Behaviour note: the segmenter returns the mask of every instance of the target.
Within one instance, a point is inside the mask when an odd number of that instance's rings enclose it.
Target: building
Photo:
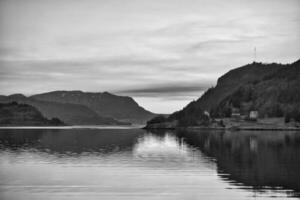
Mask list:
[[[208,116],[210,119],[210,113],[208,111],[204,111],[204,115]]]
[[[239,121],[240,119],[241,121],[241,116],[240,109],[236,108],[232,108],[231,118],[232,118]]]
[[[258,118],[258,111],[250,111],[249,116],[250,120],[257,120]]]

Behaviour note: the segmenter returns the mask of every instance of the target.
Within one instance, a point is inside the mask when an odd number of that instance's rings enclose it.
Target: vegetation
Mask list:
[[[184,108],[183,110],[176,112],[169,116],[168,120],[172,121],[173,120],[177,120],[178,122],[178,126],[184,127],[189,126],[197,126],[197,125],[201,126],[205,126],[209,125],[209,118],[208,116],[204,114],[204,110],[201,107],[200,108],[194,100],[192,103],[190,103],[188,108]]]
[[[162,115],[159,115],[153,118],[147,122],[147,125],[158,123],[162,123],[167,122],[167,118],[166,117]]]
[[[26,125],[57,125],[65,125],[62,121],[57,118],[53,118],[50,120],[46,118],[34,107],[30,105],[24,104],[19,104],[16,102],[10,102],[12,103],[0,104],[0,125]]]
[[[138,105],[133,98],[125,96],[118,96],[107,92],[99,93],[88,92],[76,91],[54,91],[52,92],[44,93],[31,96],[34,100],[53,102],[67,104],[75,104],[83,106],[90,110],[94,112],[99,116],[105,117],[109,117],[114,119],[138,124],[140,123],[144,124],[150,119],[157,115],[146,110],[142,107]]]
[[[56,118],[60,119],[66,123],[72,125],[91,125],[116,124],[120,125],[127,124],[131,124],[118,121],[110,117],[105,117],[101,116],[91,109],[84,105],[73,103],[56,102],[49,98],[47,102],[47,100],[42,100],[36,99],[32,97],[27,97],[23,95],[19,94],[7,96],[0,96],[0,103],[7,103],[15,101],[21,104],[27,104],[32,106],[38,109],[42,114],[44,116],[49,119]],[[76,99],[75,95],[73,98]]]
[[[299,61],[290,65],[286,65],[281,69],[276,72],[272,72],[272,74],[262,78],[262,80],[250,81],[246,84],[241,86],[235,91],[230,95],[223,99],[216,108],[211,110],[213,116],[217,117],[222,116],[228,116],[229,112],[232,108],[236,108],[240,110],[241,114],[246,114],[253,110],[258,110],[261,116],[266,117],[283,117],[292,118],[297,121],[299,121],[297,116],[298,109],[300,106],[300,67]]]
[[[300,110],[298,109],[299,110],[294,110],[285,114],[285,122],[288,123],[292,121],[293,120],[297,122],[300,122]]]
[[[249,116],[250,111],[258,111],[260,117],[285,117],[285,121],[288,122],[292,120],[300,122],[300,64],[300,60],[286,65],[273,63],[269,64],[257,63],[256,62],[230,71],[218,79],[218,82],[216,86],[208,89],[199,99],[188,104],[185,108],[170,115],[166,120],[171,121],[177,120],[179,126],[184,126],[205,125],[209,124],[208,116],[204,114],[204,110],[208,110],[211,117],[216,118],[231,117],[233,112],[237,112],[242,115]]]

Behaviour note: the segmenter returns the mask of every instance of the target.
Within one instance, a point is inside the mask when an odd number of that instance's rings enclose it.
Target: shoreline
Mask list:
[[[0,130],[19,129],[72,129],[134,129],[155,130],[223,130],[238,131],[242,130],[253,131],[300,131],[300,127],[248,127],[239,127],[235,126],[231,127],[207,127],[201,126],[179,127],[148,127],[140,125],[141,126],[125,126],[119,125],[115,126],[105,125],[74,125],[72,126],[0,126]]]
[[[176,129],[181,130],[179,129],[188,130],[225,130],[236,131],[240,130],[257,131],[300,131],[300,123],[296,122],[285,123],[284,118],[265,118],[254,121],[238,120],[230,118],[223,118],[220,120],[224,123],[220,123],[220,121],[213,121],[208,124],[204,124],[185,126],[179,126],[177,122],[165,122],[148,124],[143,128],[147,130],[156,129],[167,129],[172,130]]]
[[[223,130],[238,131],[242,130],[253,131],[300,131],[300,126],[299,128],[295,127],[278,127],[273,128],[257,127],[199,127],[201,126],[197,127],[196,126],[192,127],[170,127],[150,128],[145,127],[142,129],[149,130]]]
[[[18,129],[22,130],[20,129],[138,129],[142,128],[142,126],[116,125],[117,126],[111,125],[73,125],[71,126],[0,126],[0,130],[5,130]]]

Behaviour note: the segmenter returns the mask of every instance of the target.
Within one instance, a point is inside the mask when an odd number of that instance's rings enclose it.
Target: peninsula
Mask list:
[[[284,65],[275,63],[267,64],[255,62],[232,70],[219,78],[215,87],[210,88],[197,100],[190,103],[180,111],[175,112],[168,117],[158,116],[147,122],[146,128],[216,128],[225,129],[270,130],[296,130],[300,128],[300,60],[293,63]]]

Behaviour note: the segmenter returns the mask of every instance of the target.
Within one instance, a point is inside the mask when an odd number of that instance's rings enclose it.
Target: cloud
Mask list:
[[[191,96],[199,96],[204,90],[208,89],[209,85],[193,83],[188,83],[178,82],[177,84],[173,83],[174,84],[154,84],[146,87],[142,87],[135,89],[117,91],[115,92],[119,94],[126,95],[140,97],[154,97],[175,98]]]

